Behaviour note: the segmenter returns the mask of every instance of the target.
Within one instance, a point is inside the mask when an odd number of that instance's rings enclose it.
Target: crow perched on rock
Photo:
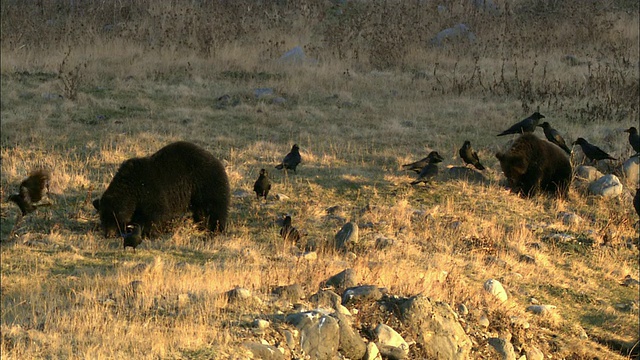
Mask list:
[[[415,185],[421,183],[419,182],[427,183],[437,176],[439,171],[436,163],[429,163],[421,170],[419,174],[417,179],[412,182],[411,181],[411,185]]]
[[[49,189],[50,173],[43,169],[32,172],[26,179],[21,182],[18,194],[9,195],[8,201],[12,201],[18,205],[21,211],[22,216],[35,211],[37,207],[36,203],[42,199],[45,187],[49,194]]]
[[[564,140],[558,131],[551,127],[551,125],[546,121],[541,124],[537,125],[538,127],[542,127],[547,140],[557,145],[565,151],[566,153],[571,154],[571,151],[566,144]]]
[[[300,233],[296,228],[292,226],[292,220],[290,215],[286,215],[283,221],[283,225],[280,231],[280,235],[285,241],[289,241],[294,243],[298,243],[301,237]]]
[[[271,188],[271,183],[268,177],[268,172],[264,168],[260,170],[259,176],[255,183],[253,188],[256,193],[258,199],[263,196],[266,201],[267,196]]]
[[[123,247],[126,252],[126,247],[132,247],[135,252],[137,246],[142,243],[142,227],[137,224],[129,224],[127,227],[128,232],[122,234],[123,240]]]
[[[542,115],[538,112],[536,112],[527,118],[515,124],[508,129],[497,135],[498,136],[502,136],[510,134],[515,134],[530,133],[534,132],[537,125],[540,119],[544,118],[546,117]]]
[[[582,150],[586,157],[587,157],[593,162],[600,160],[618,160],[612,157],[604,151],[598,147],[590,143],[585,139],[580,137],[572,144],[576,144],[580,145]]]
[[[294,143],[291,150],[284,158],[282,162],[274,167],[279,170],[283,169],[287,170],[292,170],[296,173],[296,167],[300,164],[301,160],[301,156],[300,154],[298,145]]]
[[[439,155],[437,151],[433,151],[428,154],[428,156],[418,161],[409,164],[401,165],[406,170],[412,170],[416,172],[416,173],[420,173],[425,166],[432,163],[434,164],[444,161],[443,157]]]
[[[628,129],[624,131],[629,133],[629,142],[633,149],[636,153],[640,153],[640,135],[638,135],[638,131],[635,127],[631,127]]]
[[[479,158],[476,151],[470,146],[470,141],[466,140],[461,148],[460,147],[459,154],[460,156],[466,164],[470,164],[474,166],[477,170],[484,170],[485,168],[480,162]]]

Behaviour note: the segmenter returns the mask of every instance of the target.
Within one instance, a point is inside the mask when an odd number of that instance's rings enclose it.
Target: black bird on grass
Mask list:
[[[411,185],[415,185],[420,183],[422,182],[426,184],[432,180],[437,176],[439,171],[436,163],[429,163],[421,170],[419,174],[417,179],[412,182],[411,181]]]
[[[461,148],[460,147],[459,154],[460,156],[466,164],[470,164],[474,166],[477,170],[484,170],[485,168],[480,162],[479,158],[476,151],[471,147],[470,141],[466,140]]]
[[[638,135],[638,131],[635,127],[631,127],[628,129],[624,131],[629,133],[629,142],[633,149],[636,153],[640,153],[640,135]]]
[[[571,154],[571,151],[566,144],[564,140],[558,131],[551,127],[552,126],[546,121],[541,124],[537,125],[538,127],[542,127],[544,133],[547,140],[557,145],[565,151],[566,153]]]
[[[286,215],[283,221],[283,225],[280,231],[281,236],[285,241],[289,241],[297,244],[300,240],[301,236],[299,232],[296,228],[292,226],[292,220],[290,215]]]
[[[545,118],[545,117],[537,111],[527,118],[513,125],[508,129],[497,135],[498,136],[502,136],[510,134],[515,134],[530,133],[534,132],[537,125],[540,119]]]
[[[636,193],[633,200],[633,204],[636,212],[639,217],[640,217],[640,188],[636,188]]]
[[[142,227],[137,224],[130,224],[126,226],[128,232],[122,234],[123,240],[123,247],[125,252],[127,247],[132,247],[135,253],[137,245],[142,244]]]
[[[267,196],[271,188],[271,183],[268,177],[268,172],[264,168],[260,170],[259,177],[254,184],[253,188],[256,193],[258,199],[263,196],[266,201]]]
[[[433,163],[433,164],[441,162],[445,159],[435,151],[431,151],[428,156],[418,161],[409,164],[401,165],[406,170],[412,170],[416,172],[416,173],[420,173],[423,168],[427,165]]]
[[[296,167],[300,164],[301,160],[301,156],[300,154],[298,145],[294,143],[291,150],[284,158],[282,162],[274,167],[279,170],[283,169],[287,170],[292,170],[296,173]]]
[[[18,194],[13,194],[9,196],[8,201],[12,201],[18,205],[21,211],[21,215],[23,216],[36,210],[37,206],[36,203],[42,199],[45,187],[49,194],[49,189],[50,173],[46,170],[41,169],[33,172],[24,180],[21,182]]]
[[[580,145],[582,150],[586,157],[587,157],[593,162],[600,160],[618,160],[612,157],[604,151],[598,147],[590,143],[585,139],[580,137],[572,144],[576,144]]]

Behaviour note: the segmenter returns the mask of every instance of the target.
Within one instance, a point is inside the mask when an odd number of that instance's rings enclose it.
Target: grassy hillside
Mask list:
[[[1,217],[1,349],[3,358],[243,358],[240,345],[247,340],[282,342],[278,328],[259,335],[240,325],[258,315],[291,310],[266,300],[274,286],[300,283],[311,296],[322,280],[349,267],[354,269],[360,283],[386,287],[393,295],[408,296],[420,293],[456,306],[462,302],[472,311],[466,318],[474,345],[472,358],[492,358],[486,338],[508,329],[523,347],[534,345],[555,359],[621,359],[638,338],[638,286],[621,286],[627,274],[638,280],[638,219],[631,204],[632,185],[618,198],[604,200],[572,187],[568,201],[541,196],[525,200],[507,192],[495,153],[511,141],[494,135],[537,110],[570,141],[583,136],[621,160],[632,154],[624,129],[637,125],[639,116],[639,5],[632,1],[495,1],[497,8],[478,8],[470,1],[416,2],[189,2],[139,0],[130,2],[4,2],[0,5]],[[167,234],[142,244],[136,252],[122,250],[121,238],[103,239],[91,200],[101,195],[124,159],[148,155],[176,140],[189,140],[209,150],[225,163],[233,194],[228,233],[212,238],[197,229],[186,215]],[[410,186],[415,174],[402,171],[399,165],[420,159],[434,149],[446,158],[440,169],[463,164],[456,152],[468,138],[486,167],[487,184],[440,179],[430,186]],[[17,222],[18,207],[6,201],[32,169],[42,167],[52,170],[50,205]],[[320,246],[316,260],[303,260],[281,238],[275,221],[285,213]],[[333,249],[334,235],[347,220],[359,223],[361,242],[350,255]],[[464,22],[476,36],[474,43],[458,38],[437,47],[430,40],[442,29]],[[238,307],[219,295],[237,286],[248,288],[266,302]],[[273,168],[295,143],[300,144],[303,161],[296,174],[285,174]],[[268,202],[257,202],[251,188],[261,168],[269,169],[274,186]],[[511,294],[508,303],[495,304],[481,287],[490,277],[500,280]],[[525,311],[532,298],[558,307],[552,316],[536,316]],[[300,65],[278,60],[294,46],[302,46],[308,59]],[[380,250],[374,245],[379,237],[394,239],[394,245]],[[513,315],[527,320],[531,326],[526,330],[508,321]],[[486,330],[476,324],[483,313],[491,322]],[[578,215],[579,222],[563,222],[565,212]],[[257,98],[255,89],[271,88],[274,93]],[[611,172],[618,163],[597,165],[604,172]],[[578,165],[583,155],[575,146],[573,161]],[[535,263],[520,261],[523,254],[533,256]],[[557,234],[569,235],[575,240],[563,242]],[[326,210],[339,205],[333,216]]]

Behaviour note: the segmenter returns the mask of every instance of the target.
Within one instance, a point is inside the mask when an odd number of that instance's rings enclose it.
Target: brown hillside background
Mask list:
[[[570,142],[582,136],[620,160],[596,165],[604,173],[612,173],[633,153],[624,130],[639,123],[639,6],[637,1],[523,0],[487,2],[483,7],[472,1],[144,1],[4,1],[0,2],[1,140],[1,354],[4,359],[55,358],[241,359],[247,356],[241,345],[247,341],[281,343],[284,339],[275,327],[260,335],[244,325],[265,314],[293,311],[267,300],[274,286],[300,283],[308,296],[316,292],[321,281],[347,268],[354,268],[359,283],[376,285],[399,297],[423,294],[456,307],[463,302],[471,312],[464,319],[473,342],[472,359],[496,358],[486,339],[508,329],[518,350],[536,346],[552,359],[625,359],[639,338],[638,286],[621,286],[626,276],[638,279],[638,219],[631,202],[636,186],[627,182],[623,195],[610,199],[594,197],[575,184],[567,201],[541,196],[526,200],[508,192],[495,155],[513,139],[494,135],[537,110]],[[101,195],[124,159],[148,155],[176,140],[187,140],[206,148],[224,162],[233,192],[228,233],[213,238],[200,230],[185,215],[167,234],[145,242],[135,251],[123,251],[121,238],[104,239],[91,201]],[[487,184],[440,178],[430,185],[409,186],[415,175],[401,170],[400,165],[420,159],[435,149],[445,158],[439,169],[463,165],[457,150],[469,139],[486,167]],[[7,200],[31,170],[41,168],[52,170],[50,202],[16,224],[19,208]],[[294,225],[319,244],[317,260],[306,260],[280,238],[276,219],[291,213]],[[348,255],[333,248],[334,235],[347,220],[360,224],[360,243]],[[439,46],[431,42],[438,31],[464,23],[476,40],[452,39]],[[303,161],[295,175],[273,169],[295,143],[300,145]],[[239,285],[265,301],[238,307],[219,295]],[[267,202],[256,201],[252,187],[262,167],[269,171],[274,186]],[[486,295],[481,285],[489,278],[501,280],[511,298],[501,305]],[[550,316],[537,316],[525,311],[532,298],[558,307]],[[307,57],[301,64],[281,61],[282,55],[299,45]],[[356,322],[362,335],[378,324],[361,313]],[[394,244],[381,250],[374,245],[379,237],[394,239]],[[424,350],[412,345],[410,358],[423,359]],[[580,164],[584,157],[576,145],[571,162]],[[482,313],[491,320],[487,330],[477,324]],[[514,317],[529,321],[528,330],[510,321]],[[578,215],[579,222],[563,222],[566,212]],[[254,90],[267,88],[273,93],[257,97]],[[532,255],[536,263],[521,261],[521,255]],[[413,335],[397,329],[408,341]],[[326,208],[340,206],[332,216]]]

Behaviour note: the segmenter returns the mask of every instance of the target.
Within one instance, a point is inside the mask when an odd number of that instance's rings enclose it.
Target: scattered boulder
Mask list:
[[[432,302],[429,298],[422,295],[418,295],[413,297],[398,300],[398,305],[403,321],[411,332],[417,336],[416,340],[427,353],[429,358],[447,359],[460,360],[469,358],[472,345],[471,341],[458,321],[457,316],[448,304],[441,302]]]
[[[445,29],[439,32],[435,37],[430,40],[431,44],[437,46],[441,47],[448,43],[472,43],[476,41],[476,36],[469,28],[466,24],[460,23],[452,27]]]
[[[339,295],[334,292],[330,290],[321,290],[314,294],[309,297],[309,302],[313,304],[314,306],[319,307],[327,306],[332,308],[335,303],[341,303],[342,299]]]
[[[337,249],[342,250],[346,250],[358,242],[359,236],[358,238],[359,229],[357,224],[353,222],[348,222],[338,232],[335,237],[335,244]]]
[[[226,295],[229,302],[246,301],[252,298],[252,294],[250,290],[249,290],[245,288],[237,287],[233,289],[226,292]]]
[[[563,224],[568,225],[576,225],[582,222],[582,218],[578,215],[574,213],[568,212],[562,212],[557,216],[562,219]]]
[[[358,303],[364,301],[368,301],[372,302],[381,299],[384,293],[377,287],[373,285],[364,285],[362,286],[352,287],[345,290],[342,296],[342,304],[345,305],[354,303]]]
[[[305,292],[300,284],[294,283],[296,284],[287,285],[283,286],[279,286],[273,289],[272,293],[277,296],[279,299],[288,301],[294,303],[299,301],[305,298]]]
[[[507,300],[508,298],[507,294],[504,288],[501,283],[497,280],[493,279],[488,279],[484,284],[484,289],[498,299],[499,301],[503,302]]]
[[[297,313],[288,315],[284,318],[286,322],[295,326],[300,331],[299,342],[301,348],[310,359],[332,359],[337,357],[337,351],[339,347],[340,333],[338,322],[335,318],[313,311]]]
[[[381,355],[379,350],[374,342],[369,342],[366,347],[366,352],[365,356],[363,360],[382,360],[382,355]]]
[[[274,90],[271,88],[257,88],[255,89],[254,90],[254,96],[259,99],[262,98],[273,95],[274,94]]]
[[[623,163],[622,168],[622,172],[624,176],[625,180],[630,187],[637,188],[640,184],[640,159],[639,155],[634,157],[630,158]]]
[[[454,166],[447,169],[446,174],[447,179],[454,180],[461,180],[469,182],[479,183],[483,183],[487,182],[487,179],[480,171],[470,167],[458,166]]]
[[[606,198],[618,196],[623,192],[623,186],[618,177],[612,174],[608,174],[601,177],[597,180],[593,182],[589,185],[589,191],[594,194],[600,196],[606,197]]]
[[[244,343],[243,345],[256,359],[271,360],[276,360],[285,359],[283,353],[277,348],[273,346],[264,344],[251,342],[252,343]]]
[[[575,170],[575,174],[576,180],[585,182],[590,183],[598,179],[604,175],[594,167],[592,166],[580,165]]]
[[[305,63],[313,63],[317,61],[307,57],[302,47],[300,46],[296,46],[291,49],[281,56],[278,61],[283,64],[301,65]]]
[[[335,275],[332,276],[323,282],[321,283],[320,287],[324,288],[327,287],[331,287],[340,292],[347,288],[356,286],[355,273],[354,269],[348,268]]]
[[[392,359],[403,359],[408,356],[409,346],[405,340],[392,328],[384,324],[379,324],[374,330],[377,339],[376,344],[382,356]]]
[[[379,250],[382,250],[390,247],[394,245],[396,240],[383,236],[376,238],[375,244],[375,248]]]
[[[362,359],[366,352],[366,345],[359,333],[354,330],[348,317],[338,312],[331,315],[333,317],[338,321],[340,335],[339,338],[339,351],[344,356],[351,359]]]
[[[526,308],[526,310],[538,315],[548,314],[549,313],[553,311],[556,307],[557,306],[551,305],[531,305]]]
[[[534,346],[529,346],[525,351],[526,359],[529,360],[544,360],[545,358],[544,354],[539,349]]]
[[[499,338],[488,338],[488,343],[492,346],[501,357],[501,359],[506,360],[515,360],[516,356],[515,351],[513,346],[510,342],[505,339]]]

